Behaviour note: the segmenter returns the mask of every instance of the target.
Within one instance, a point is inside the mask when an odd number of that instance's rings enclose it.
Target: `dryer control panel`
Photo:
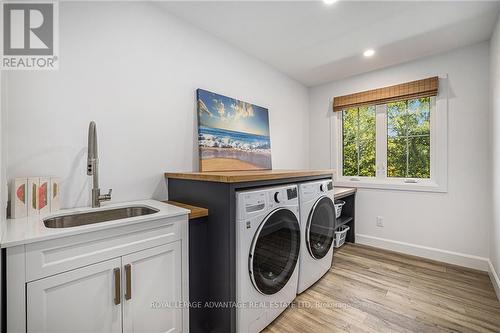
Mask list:
[[[288,186],[264,188],[256,190],[242,191],[236,193],[236,203],[237,219],[243,219],[267,212],[282,206],[297,205],[298,203],[298,189],[296,185],[288,185]]]
[[[331,179],[326,180],[304,183],[299,185],[300,196],[300,200],[303,201],[315,200],[318,196],[323,195],[328,195],[333,196],[333,191],[334,187],[333,183]]]

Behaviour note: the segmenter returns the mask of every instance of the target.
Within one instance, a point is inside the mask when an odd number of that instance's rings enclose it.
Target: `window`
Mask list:
[[[348,186],[374,188],[403,189],[442,192],[446,191],[447,99],[442,99],[438,102],[435,96],[393,101],[383,104],[346,108],[340,112],[335,112],[332,136],[335,143],[332,147],[334,168],[336,169],[336,185],[341,186]]]
[[[379,136],[387,134],[387,156],[382,157],[386,160],[387,170],[387,177],[404,178],[430,178],[430,97],[421,98],[389,103],[380,106],[386,109],[387,133],[379,133]],[[350,108],[342,111],[342,176],[376,177],[376,143],[377,139],[376,124],[376,106],[365,106],[357,108]]]
[[[343,139],[343,176],[360,176],[375,177],[376,161],[375,157],[376,149],[375,143],[376,137],[376,115],[374,106],[352,108],[342,111],[342,117]]]
[[[332,133],[332,166],[335,170],[335,178],[337,186],[348,186],[406,190],[445,192],[447,188],[447,117],[448,112],[447,83],[447,74],[440,79],[436,76],[423,79],[341,96],[334,97],[333,102]],[[439,94],[440,82],[444,84],[443,94]]]
[[[390,103],[386,104],[387,114],[387,177],[412,178],[430,179],[430,98],[427,97]]]
[[[431,135],[430,130],[431,98],[427,97],[388,103],[376,106],[366,106],[355,108],[348,108],[342,112],[342,176],[376,177],[377,164],[376,159],[377,153],[381,155],[379,159],[385,160],[379,170],[383,168],[383,165],[387,165],[387,171],[385,177],[392,178],[413,178],[430,179],[430,153]],[[376,108],[381,111],[387,130],[376,132]],[[377,141],[387,142],[387,148],[376,151]]]

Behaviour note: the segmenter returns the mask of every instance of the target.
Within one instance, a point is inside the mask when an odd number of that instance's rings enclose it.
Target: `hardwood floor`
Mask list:
[[[324,277],[308,290],[297,297],[292,307],[288,309],[262,332],[268,333],[307,332],[317,333],[328,332],[462,332],[500,332],[500,306],[487,273],[359,245],[346,244],[334,254],[334,266]]]

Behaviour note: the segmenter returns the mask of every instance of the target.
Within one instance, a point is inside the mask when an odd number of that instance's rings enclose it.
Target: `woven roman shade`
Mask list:
[[[375,89],[342,96],[335,97],[333,103],[333,111],[337,112],[349,108],[370,105],[375,105],[409,99],[436,96],[438,93],[439,81],[438,76],[405,83],[382,88]]]

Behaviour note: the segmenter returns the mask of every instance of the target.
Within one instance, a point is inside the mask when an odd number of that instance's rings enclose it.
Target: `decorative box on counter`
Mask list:
[[[60,178],[56,177],[51,177],[50,180],[50,212],[55,212],[59,210],[60,208]]]
[[[60,178],[56,177],[24,177],[12,179],[10,193],[11,208],[10,212],[11,218],[15,219],[30,216],[45,216],[60,209]]]
[[[26,217],[28,208],[27,207],[27,178],[15,178],[11,183],[11,194],[10,198],[11,202],[11,218],[19,218]]]
[[[44,216],[48,215],[50,212],[50,205],[49,201],[50,197],[50,178],[48,177],[40,177],[39,179],[38,196],[38,211],[39,215]]]
[[[38,215],[38,209],[39,203],[38,201],[39,197],[39,193],[38,189],[39,185],[39,178],[37,177],[29,177],[27,181],[28,181],[28,208],[27,215],[30,216],[34,216]]]

